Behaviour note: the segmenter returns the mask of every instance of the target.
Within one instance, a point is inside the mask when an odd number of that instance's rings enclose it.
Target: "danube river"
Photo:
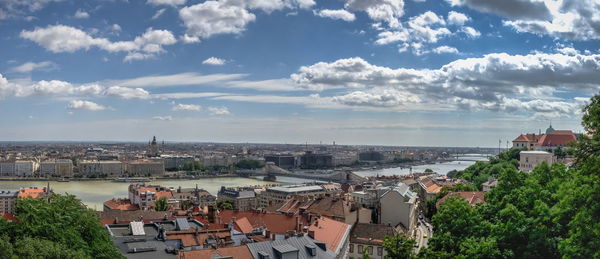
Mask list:
[[[51,188],[55,193],[67,193],[75,195],[80,199],[89,207],[96,210],[102,210],[104,201],[114,198],[126,198],[128,194],[128,187],[130,183],[115,182],[107,181],[85,181],[55,182],[50,182]],[[207,178],[192,180],[156,180],[148,183],[169,187],[175,187],[189,188],[197,186],[210,192],[211,194],[216,195],[221,186],[231,187],[276,184],[296,184],[306,182],[311,182],[311,180],[289,177],[282,177],[278,176],[276,182],[263,181],[258,178],[227,177]],[[476,162],[472,160],[488,160],[481,157],[469,158],[461,157],[456,161],[422,165],[411,167],[413,172],[422,172],[429,169],[441,174],[445,174],[450,171],[455,170],[461,170]],[[48,181],[0,181],[0,190],[17,190],[22,187],[42,187],[47,185]],[[364,176],[387,175],[398,175],[409,174],[411,170],[407,168],[385,168],[387,169],[367,170],[354,171],[358,174]]]

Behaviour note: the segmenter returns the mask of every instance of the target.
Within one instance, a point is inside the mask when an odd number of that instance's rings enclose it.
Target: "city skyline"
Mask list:
[[[182,0],[114,1],[9,1],[0,2],[0,28],[2,35],[0,61],[0,115],[8,122],[0,126],[0,140],[66,141],[146,141],[152,134],[171,141],[255,143],[337,143],[343,145],[438,146],[465,146],[498,147],[498,140],[510,141],[521,133],[537,133],[552,124],[554,128],[582,132],[580,111],[587,98],[598,92],[600,65],[598,20],[588,12],[600,12],[600,6],[589,1],[510,1],[506,5],[488,1],[453,1],[375,0],[369,1],[253,0],[186,1]]]

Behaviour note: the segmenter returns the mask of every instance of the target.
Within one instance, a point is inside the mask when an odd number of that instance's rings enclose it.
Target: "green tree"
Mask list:
[[[237,164],[236,162],[236,167],[242,169],[253,169],[262,168],[263,166],[261,162],[257,160],[249,159],[241,159]]]
[[[232,201],[228,200],[224,200],[226,201],[221,201],[217,203],[217,207],[220,209],[225,210],[232,210],[234,209],[234,205]]]
[[[15,209],[16,219],[13,224],[0,219],[0,242],[0,258],[124,258],[112,243],[108,234],[99,222],[97,213],[89,209],[72,195],[53,195],[45,199],[36,199],[30,198],[18,200]]]
[[[416,243],[414,239],[411,239],[403,235],[398,235],[394,236],[385,236],[383,246],[387,253],[386,259],[400,259],[411,258],[415,257],[414,250],[415,243]]]
[[[170,208],[169,207],[168,201],[166,197],[162,197],[157,200],[156,199],[155,206],[155,210],[158,211],[166,211]]]

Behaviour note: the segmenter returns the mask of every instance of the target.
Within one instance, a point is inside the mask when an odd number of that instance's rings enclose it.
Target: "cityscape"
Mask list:
[[[594,0],[207,0],[0,0],[0,162],[0,259],[41,258],[224,259],[600,258],[600,2]]]

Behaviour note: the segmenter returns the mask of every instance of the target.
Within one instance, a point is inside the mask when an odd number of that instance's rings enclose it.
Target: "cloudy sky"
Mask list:
[[[143,141],[156,134],[160,140],[184,141],[299,143],[320,143],[440,146],[495,146],[522,133],[544,130],[551,121],[555,128],[580,131],[580,109],[600,87],[600,3],[596,0],[215,0],[208,1],[181,0],[0,0],[0,140],[94,140]]]

